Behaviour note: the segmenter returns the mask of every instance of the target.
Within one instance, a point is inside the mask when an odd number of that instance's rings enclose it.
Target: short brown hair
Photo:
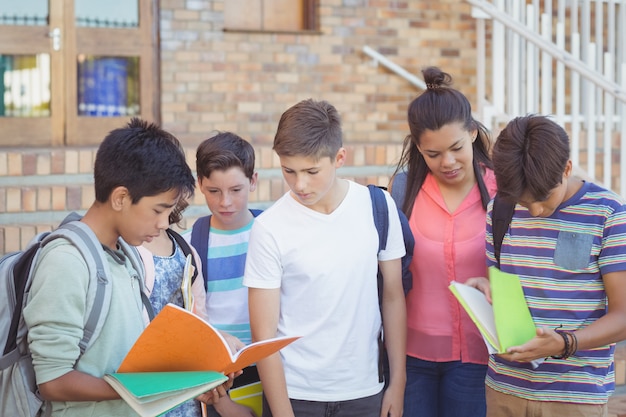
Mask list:
[[[248,142],[234,133],[230,132],[220,132],[215,135],[203,141],[198,147],[196,153],[196,170],[198,179],[209,178],[212,172],[217,170],[224,171],[232,167],[240,167],[248,179],[252,179],[254,173],[255,159],[255,152],[253,146]]]
[[[336,108],[326,101],[316,101],[312,99],[307,99],[296,104],[283,113],[279,122],[275,136],[273,148],[279,156],[291,156],[300,155],[313,157],[317,159],[324,157],[334,158],[337,153],[342,146],[342,139],[341,120]]]

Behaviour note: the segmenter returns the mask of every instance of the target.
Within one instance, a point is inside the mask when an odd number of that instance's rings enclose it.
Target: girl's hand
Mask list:
[[[490,287],[490,283],[488,279],[484,277],[473,277],[466,280],[463,284],[464,284],[477,289],[485,294],[486,298],[489,303],[492,303]]]

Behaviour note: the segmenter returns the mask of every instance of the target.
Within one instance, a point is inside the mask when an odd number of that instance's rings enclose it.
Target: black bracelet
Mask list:
[[[559,326],[559,328],[555,329],[556,333],[560,335],[563,338],[564,342],[564,347],[563,351],[560,355],[556,355],[550,356],[554,359],[567,359],[569,356],[570,345],[569,341],[568,332],[560,330],[559,329],[563,326]]]
[[[554,359],[566,359],[573,355],[577,352],[578,348],[578,341],[576,336],[574,332],[570,331],[560,330],[561,326],[554,330],[562,336],[565,345],[563,351],[561,355],[550,356]],[[571,342],[569,338],[569,337],[571,337]]]
[[[569,356],[571,356],[575,354],[577,352],[578,348],[578,341],[574,331],[568,333],[571,335],[573,340],[572,346],[572,350]]]

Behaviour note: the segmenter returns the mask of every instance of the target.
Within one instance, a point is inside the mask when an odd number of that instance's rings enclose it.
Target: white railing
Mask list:
[[[413,85],[419,89],[426,90],[426,85],[424,81],[413,74],[409,72],[380,53],[367,45],[363,47],[363,52],[367,55],[372,58],[374,63],[378,64],[379,63],[396,74],[405,79]]]
[[[587,175],[626,197],[626,146],[620,146],[626,138],[626,14],[626,0],[554,0],[467,0],[473,7],[472,15],[477,19],[477,91],[479,99],[477,110],[482,121],[495,131],[513,117],[530,113],[550,114],[569,131],[572,143],[572,158],[575,166],[581,167]],[[490,75],[491,83],[485,81]]]

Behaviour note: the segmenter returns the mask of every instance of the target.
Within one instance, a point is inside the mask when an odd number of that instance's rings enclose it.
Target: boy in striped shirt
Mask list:
[[[486,380],[487,390],[487,416],[607,416],[607,400],[614,390],[614,343],[626,338],[626,211],[623,200],[613,192],[573,176],[568,136],[564,129],[545,116],[530,115],[513,119],[499,135],[493,150],[494,169],[499,194],[506,200],[517,203],[511,223],[503,241],[500,258],[500,270],[519,276],[537,330],[534,338],[523,345],[510,348],[505,354],[491,356]],[[493,247],[491,202],[487,218],[487,256],[489,265],[496,265]],[[535,369],[529,361],[547,358]]]
[[[251,144],[233,132],[219,132],[201,143],[196,150],[196,167],[198,188],[203,195],[211,214],[196,220],[192,231],[183,233],[184,238],[197,250],[201,258],[206,290],[206,309],[209,322],[221,332],[234,352],[251,342],[250,323],[248,311],[248,290],[242,283],[250,233],[254,218],[260,211],[248,209],[249,195],[256,190],[258,174],[255,170],[255,151]],[[255,417],[252,410],[225,397],[207,410],[209,417]],[[259,382],[256,366],[252,365],[244,369],[244,373],[236,379],[233,388]]]

